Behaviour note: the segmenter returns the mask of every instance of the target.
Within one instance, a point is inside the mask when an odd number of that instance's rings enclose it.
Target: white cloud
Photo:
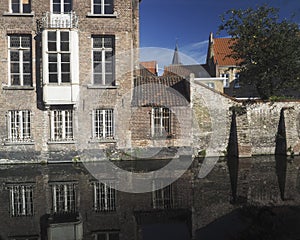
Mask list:
[[[189,44],[182,47],[180,49],[184,54],[192,58],[193,59],[195,59],[195,61],[202,64],[205,63],[207,54],[208,46],[208,40],[204,40],[204,41],[197,42]]]

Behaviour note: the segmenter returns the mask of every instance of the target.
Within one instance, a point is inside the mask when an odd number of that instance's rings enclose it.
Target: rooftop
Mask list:
[[[153,77],[137,76],[134,81],[134,86],[132,104],[134,106],[170,106],[187,106],[190,100],[189,83],[186,79],[178,76],[162,76],[158,77],[152,76]]]
[[[214,38],[213,41],[213,46],[214,60],[216,64],[217,62],[219,66],[233,66],[238,65],[238,61],[231,57],[228,56],[232,53],[232,49],[230,47],[234,44],[234,40],[233,40],[230,38]]]

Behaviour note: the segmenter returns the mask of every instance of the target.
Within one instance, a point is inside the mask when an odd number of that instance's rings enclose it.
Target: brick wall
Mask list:
[[[1,107],[0,114],[0,152],[23,152],[35,151],[35,157],[27,160],[39,161],[43,158],[47,159],[48,152],[73,152],[83,147],[94,148],[94,144],[88,144],[91,137],[91,111],[97,107],[114,108],[118,107],[124,109],[115,116],[116,134],[115,145],[119,147],[127,146],[129,137],[128,130],[123,128],[124,119],[130,120],[128,116],[130,101],[127,96],[130,92],[132,84],[132,69],[136,63],[137,55],[131,55],[132,49],[139,46],[139,2],[128,0],[114,0],[115,17],[91,17],[91,1],[80,0],[73,3],[73,9],[78,16],[79,52],[79,71],[80,93],[74,110],[75,124],[75,140],[81,139],[77,144],[47,144],[50,137],[50,121],[49,110],[44,107],[42,100],[42,87],[41,35],[38,29],[38,22],[42,21],[43,13],[50,11],[50,1],[31,0],[32,14],[25,16],[8,14],[9,6],[9,1],[4,1],[0,7],[0,52],[1,56],[0,69],[1,76],[0,83],[0,103]],[[32,72],[33,88],[17,90],[8,89],[8,34],[30,34],[32,38]],[[91,38],[92,34],[115,35],[116,73],[115,77],[117,88],[113,89],[94,89],[88,88],[92,81],[92,67]],[[31,133],[33,137],[34,143],[30,145],[4,145],[7,137],[7,121],[6,114],[8,110],[21,110],[27,109],[32,111],[31,126]],[[106,147],[107,143],[100,143],[101,147]],[[62,159],[69,158],[62,155]]]

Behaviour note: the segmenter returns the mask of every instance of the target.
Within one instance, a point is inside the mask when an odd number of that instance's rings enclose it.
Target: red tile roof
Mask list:
[[[146,69],[150,72],[155,75],[157,74],[157,61],[149,61],[145,62],[140,62],[140,65]]]
[[[217,62],[219,66],[233,66],[238,65],[239,61],[232,58],[233,57],[227,57],[232,53],[232,49],[230,49],[230,46],[232,46],[234,42],[231,38],[214,38],[213,41],[213,46],[214,60],[216,64]]]

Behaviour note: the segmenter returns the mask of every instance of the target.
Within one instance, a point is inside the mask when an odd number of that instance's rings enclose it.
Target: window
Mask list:
[[[51,120],[51,140],[54,141],[72,141],[73,139],[73,111],[71,110],[52,110],[50,114]]]
[[[156,108],[152,108],[152,136],[155,137],[161,137],[168,136],[170,133],[171,135],[171,113],[169,109],[168,108],[160,107],[154,107]]]
[[[33,214],[33,186],[31,185],[14,185],[9,187],[10,191],[10,215],[14,217],[19,216],[32,216]]]
[[[103,233],[99,233],[95,234],[95,240],[119,240],[119,233],[117,232],[101,232]]]
[[[68,13],[72,11],[72,0],[52,0],[52,12],[57,14],[64,13]]]
[[[114,187],[114,182],[106,183],[97,182],[93,184],[94,188],[94,210],[97,211],[115,211],[116,209],[116,190],[112,187]]]
[[[152,192],[153,208],[158,209],[163,209],[172,208],[173,206],[173,198],[172,185],[169,185],[165,187],[163,187],[162,182],[156,181],[154,181],[153,184],[154,187],[155,185],[155,189],[159,189],[157,190]]]
[[[114,114],[113,109],[98,109],[93,111],[93,139],[113,139],[114,137]]]
[[[31,77],[31,35],[11,35],[8,37],[9,45],[9,72],[10,78],[9,83],[13,86],[31,86],[32,82]]]
[[[28,110],[11,110],[13,111],[8,111],[8,141],[11,142],[22,142],[31,141],[31,112]]]
[[[222,76],[220,77],[224,78],[223,84],[224,88],[228,88],[230,86],[229,81],[229,74],[228,73],[224,73],[220,75]]]
[[[240,75],[239,77],[239,74],[235,74],[234,84],[234,88],[240,88],[239,79]]]
[[[11,7],[10,12],[13,13],[30,13],[31,11],[31,0],[10,0]]]
[[[64,183],[60,184],[53,184],[52,186],[53,206],[53,212],[62,214],[63,213],[73,213],[76,211],[75,190],[75,184],[73,183]]]
[[[69,32],[65,31],[48,31],[48,55],[49,83],[59,83],[57,84],[66,83],[70,83],[71,79],[70,68],[70,36]]]
[[[114,37],[110,36],[94,36],[92,37],[93,47],[93,84],[109,85],[113,85],[114,81],[114,62],[113,58],[114,50]]]
[[[113,4],[113,0],[92,0],[93,8],[92,7],[93,14],[113,14],[113,10],[114,8]]]

